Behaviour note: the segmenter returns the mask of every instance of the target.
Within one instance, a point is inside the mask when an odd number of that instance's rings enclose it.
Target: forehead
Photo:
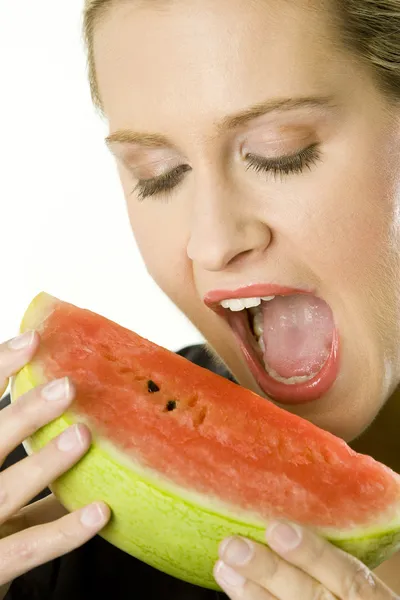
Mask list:
[[[168,118],[172,127],[177,122],[182,128],[184,118],[208,119],[211,114],[214,120],[271,97],[287,97],[329,93],[334,86],[335,78],[344,76],[346,68],[340,55],[329,9],[323,10],[324,2],[307,0],[174,0],[155,4],[143,0],[139,3],[133,2],[116,4],[97,27],[94,40],[95,57],[99,89],[107,116],[111,119],[118,112],[118,119],[128,121],[140,115],[140,125],[150,130],[160,129]]]

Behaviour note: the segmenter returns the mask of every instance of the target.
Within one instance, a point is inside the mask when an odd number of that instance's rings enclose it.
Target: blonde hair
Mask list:
[[[341,40],[345,48],[353,52],[369,69],[380,89],[388,98],[396,104],[400,102],[400,0],[331,0],[335,9]],[[97,82],[93,46],[93,40],[95,27],[110,7],[115,3],[130,0],[85,0],[83,19],[83,35],[87,52],[88,74],[92,99],[97,108],[102,112],[102,106]]]

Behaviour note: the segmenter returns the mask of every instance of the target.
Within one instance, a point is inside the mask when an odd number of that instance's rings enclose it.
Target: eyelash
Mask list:
[[[143,200],[148,197],[171,191],[182,181],[185,173],[192,168],[188,165],[183,164],[179,166],[163,175],[159,177],[145,180],[139,180],[132,193],[139,191],[139,200]]]
[[[250,153],[246,154],[245,159],[247,162],[247,170],[252,169],[258,173],[263,172],[270,173],[275,177],[280,176],[281,178],[293,174],[301,174],[307,167],[310,171],[313,164],[314,165],[321,159],[321,154],[318,142],[304,149],[295,155],[281,157],[277,159],[267,159]],[[159,177],[145,180],[139,180],[132,193],[139,192],[138,196],[140,201],[152,196],[158,195],[172,191],[183,179],[185,173],[192,168],[188,165],[181,165],[176,168]]]
[[[318,142],[313,144],[294,155],[280,157],[277,159],[268,159],[249,153],[245,156],[247,163],[247,170],[252,169],[258,172],[265,172],[270,173],[275,177],[280,176],[281,180],[285,176],[293,174],[301,174],[307,168],[311,171],[312,166],[316,164],[321,158],[321,153]]]

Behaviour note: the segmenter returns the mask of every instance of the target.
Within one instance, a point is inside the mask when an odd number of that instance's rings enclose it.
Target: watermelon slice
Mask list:
[[[111,506],[113,517],[100,535],[122,550],[173,576],[204,587],[218,589],[212,574],[220,540],[229,535],[238,534],[265,543],[264,532],[271,517],[286,518],[312,528],[319,534],[374,568],[400,548],[400,476],[368,456],[354,453],[344,441],[285,411],[252,392],[188,361],[103,317],[42,293],[32,301],[23,319],[21,330],[35,329],[41,334],[41,345],[33,361],[19,372],[12,382],[12,399],[49,380],[68,375],[76,385],[77,395],[70,409],[61,417],[44,427],[25,443],[29,453],[37,450],[71,424],[78,421],[86,423],[92,431],[93,443],[88,453],[71,469],[52,485],[52,490],[68,510],[73,510],[95,500],[103,500]]]

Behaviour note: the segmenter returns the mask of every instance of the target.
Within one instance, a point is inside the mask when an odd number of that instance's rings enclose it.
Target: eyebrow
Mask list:
[[[252,120],[274,111],[289,111],[301,108],[325,108],[330,109],[337,108],[337,103],[335,103],[333,96],[315,96],[311,97],[274,99],[259,103],[237,114],[228,116],[224,118],[216,124],[217,133],[222,133],[228,130],[234,129],[244,125]],[[140,144],[147,147],[158,147],[173,146],[170,140],[165,136],[161,134],[141,132],[136,132],[129,129],[120,129],[107,136],[105,140],[108,145],[116,142],[124,144]]]

